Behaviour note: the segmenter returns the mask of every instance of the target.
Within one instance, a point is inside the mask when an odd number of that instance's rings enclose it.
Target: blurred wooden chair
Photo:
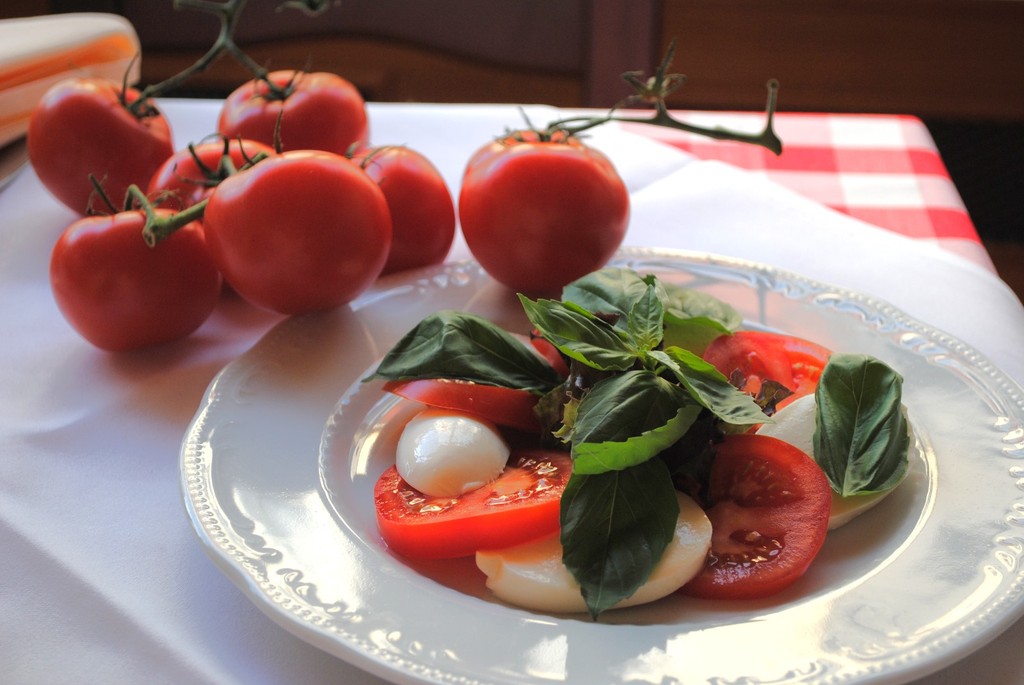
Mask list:
[[[344,0],[315,18],[294,10],[276,11],[282,0],[250,0],[240,19],[236,39],[251,57],[269,68],[298,68],[337,72],[357,85],[369,101],[491,102],[542,103],[561,106],[610,106],[629,92],[619,75],[628,70],[649,70],[656,65],[660,48],[656,31],[657,0]],[[193,10],[175,10],[171,1],[136,0],[92,1],[56,0],[50,4],[61,10],[90,8],[122,14],[134,24],[143,46],[143,82],[157,82],[189,65],[213,43],[218,25],[216,18]],[[196,95],[223,96],[249,75],[230,59],[224,59],[188,84]]]

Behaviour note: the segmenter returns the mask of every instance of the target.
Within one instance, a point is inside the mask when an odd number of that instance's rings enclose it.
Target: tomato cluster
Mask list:
[[[625,235],[629,213],[629,196],[624,183],[606,156],[570,136],[545,139],[530,131],[514,133],[484,146],[471,157],[463,179],[459,202],[461,229],[473,255],[493,278],[514,290],[532,296],[557,296],[564,285],[605,265],[619,247]]]
[[[124,351],[146,347],[182,338],[198,328],[215,308],[221,289],[222,278],[207,250],[200,225],[194,221],[178,230],[156,249],[150,249],[140,237],[146,218],[140,210],[111,215],[87,217],[73,223],[56,242],[51,260],[50,280],[55,300],[67,319],[82,336],[99,348],[114,351]]]
[[[76,330],[99,347],[122,351],[170,341],[192,332],[211,313],[224,283],[253,304],[291,315],[337,307],[355,298],[381,275],[444,261],[456,231],[456,209],[443,176],[424,156],[404,146],[370,147],[370,123],[362,95],[354,85],[337,74],[284,69],[269,72],[247,56],[232,36],[245,1],[201,4],[194,8],[215,16],[222,26],[213,45],[198,61],[173,76],[140,90],[100,78],[69,79],[52,86],[33,111],[28,130],[28,156],[40,180],[55,197],[76,212],[93,216],[74,223],[55,247],[51,259],[51,281],[60,310]],[[514,133],[482,149],[468,162],[459,214],[469,248],[497,281],[530,295],[555,294],[561,286],[603,265],[623,240],[629,196],[610,162],[561,128],[549,124],[549,130]],[[203,141],[175,151],[170,125],[153,98],[169,93],[222,56],[230,56],[254,76],[225,98],[216,125],[219,142]],[[152,285],[156,273],[187,273],[195,264],[213,262],[219,279],[169,279],[174,288]],[[164,247],[168,236],[184,227],[199,238],[174,239],[175,249]],[[144,237],[136,245],[123,238],[138,224]],[[327,3],[302,4],[308,14],[320,14]],[[156,207],[178,210],[177,217],[166,217]],[[598,118],[573,130],[584,130],[605,120]],[[144,242],[152,253],[139,258]],[[104,256],[89,262],[85,253]]]
[[[351,301],[382,275],[443,262],[451,247],[456,232],[456,206],[441,173],[425,156],[405,146],[370,146],[366,104],[351,83],[334,74],[276,71],[241,85],[223,104],[214,137],[174,150],[170,125],[156,103],[140,99],[139,91],[99,79],[75,79],[56,84],[32,113],[28,141],[31,161],[42,183],[70,209],[89,216],[73,223],[52,251],[51,278],[58,305],[72,326],[89,341],[109,351],[131,349],[175,340],[197,328],[214,309],[221,282],[256,305],[289,315],[333,308]],[[483,146],[467,163],[457,214],[470,250],[488,273],[509,288],[532,295],[556,294],[563,285],[604,265],[622,242],[628,218],[628,193],[607,158],[573,138],[524,130]],[[175,279],[173,288],[152,283],[160,269],[180,274],[212,261],[220,279]],[[199,238],[174,240],[177,250],[165,246],[162,237],[180,223]],[[145,225],[152,245],[124,240],[131,230]],[[86,250],[104,255],[103,262],[82,260]],[[180,221],[164,216],[164,209],[179,212]],[[148,226],[156,216],[161,228]]]
[[[84,217],[72,223],[55,245],[51,258],[51,282],[59,309],[82,336],[102,349],[121,351],[168,342],[190,334],[213,312],[224,283],[256,305],[290,315],[333,308],[351,301],[382,274],[443,262],[455,237],[455,208],[441,173],[421,154],[405,146],[369,147],[366,104],[351,83],[333,74],[277,71],[239,87],[224,103],[215,136],[175,151],[169,122],[155,103],[139,101],[139,91],[100,79],[75,79],[56,84],[33,110],[28,137],[30,159],[39,178],[56,198]],[[194,276],[200,270],[217,276]]]
[[[290,315],[348,303],[380,275],[444,261],[453,242],[457,212],[445,180],[427,158],[403,146],[370,147],[370,124],[363,97],[353,84],[336,74],[285,69],[269,72],[244,53],[233,37],[245,0],[192,4],[191,8],[216,16],[221,25],[216,41],[202,57],[182,71],[141,91],[103,79],[83,78],[59,82],[37,103],[28,130],[28,154],[40,180],[56,198],[78,213],[96,214],[98,190],[111,214],[118,214],[113,204],[125,198],[124,211],[146,214],[144,233],[151,247],[175,226],[200,221],[207,250],[226,282],[253,303]],[[686,80],[668,71],[676,48],[673,40],[655,74],[644,80],[634,71],[623,76],[634,92],[620,103],[641,102],[654,105],[651,117],[611,112],[595,116],[575,116],[509,133],[483,146],[467,161],[458,202],[458,220],[470,252],[495,281],[530,297],[557,296],[563,286],[604,266],[622,243],[629,221],[629,194],[611,161],[579,139],[582,132],[611,121],[646,123],[762,146],[780,154],[782,145],[772,127],[778,83],[769,81],[765,128],[757,134],[702,127],[674,118],[665,99]],[[254,76],[225,98],[217,123],[221,146],[202,143],[175,152],[169,124],[153,99],[172,91],[223,56],[230,56]],[[102,347],[133,347],[131,340],[173,337],[136,334],[137,323],[121,319],[109,293],[89,287],[102,279],[81,275],[74,300],[57,298],[71,325]],[[52,257],[54,273],[75,256],[78,241],[60,241]],[[153,205],[161,201],[188,214],[186,219],[154,221]],[[329,2],[283,3],[313,16],[327,10]],[[104,336],[105,345],[83,331],[101,327],[123,332]],[[148,306],[173,314],[179,306],[152,297]],[[207,300],[186,286],[174,296],[184,300]],[[112,263],[118,263],[124,247],[111,238]],[[118,223],[90,222],[100,244],[103,227]],[[150,292],[145,277],[136,276],[139,292]]]

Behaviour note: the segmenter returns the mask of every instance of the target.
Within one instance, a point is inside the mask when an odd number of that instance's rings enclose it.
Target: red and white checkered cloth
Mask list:
[[[800,113],[776,113],[775,128],[785,149],[779,157],[761,147],[728,141],[719,141],[673,129],[643,125],[624,125],[626,129],[683,150],[699,158],[719,160],[766,177],[809,198],[868,223],[916,239],[927,240],[990,269],[995,270],[959,194],[924,123],[914,116]],[[761,130],[765,114],[752,112],[689,112],[674,112],[679,119],[695,125],[753,132]]]

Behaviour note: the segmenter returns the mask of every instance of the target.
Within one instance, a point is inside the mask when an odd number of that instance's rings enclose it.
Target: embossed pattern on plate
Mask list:
[[[597,623],[579,616],[549,616],[507,607],[488,596],[470,560],[414,565],[388,552],[375,533],[371,484],[384,465],[395,416],[409,409],[360,380],[398,337],[429,312],[446,307],[474,311],[514,330],[526,327],[516,300],[470,262],[389,278],[342,311],[286,320],[216,377],[182,444],[181,475],[186,507],[200,539],[217,565],[270,617],[314,645],[396,683],[709,683],[904,683],[951,663],[980,646],[1021,615],[1024,448],[1024,391],[973,350],[886,304],[766,266],[702,254],[654,250],[624,250],[616,263],[715,294],[740,309],[748,325],[799,334],[839,350],[874,354],[905,375],[905,400],[919,435],[908,482],[876,508],[832,535],[808,575],[783,595],[757,602],[715,603],[676,597],[651,605],[607,614]]]

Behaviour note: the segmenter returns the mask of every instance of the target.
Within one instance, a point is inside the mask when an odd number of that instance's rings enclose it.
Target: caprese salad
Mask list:
[[[764,597],[781,591],[806,573],[831,528],[843,524],[890,493],[905,477],[912,431],[902,404],[902,377],[881,361],[864,355],[836,353],[812,342],[781,334],[741,329],[741,317],[730,305],[711,296],[626,269],[608,267],[567,285],[560,300],[519,297],[533,330],[528,337],[516,335],[470,312],[443,311],[430,315],[408,332],[384,357],[369,379],[383,379],[385,390],[424,407],[401,431],[394,462],[375,484],[376,517],[382,539],[397,554],[419,559],[474,556],[489,588],[500,600],[543,612],[589,612],[594,618],[605,610],[652,601],[678,591],[695,597],[737,599]]]

